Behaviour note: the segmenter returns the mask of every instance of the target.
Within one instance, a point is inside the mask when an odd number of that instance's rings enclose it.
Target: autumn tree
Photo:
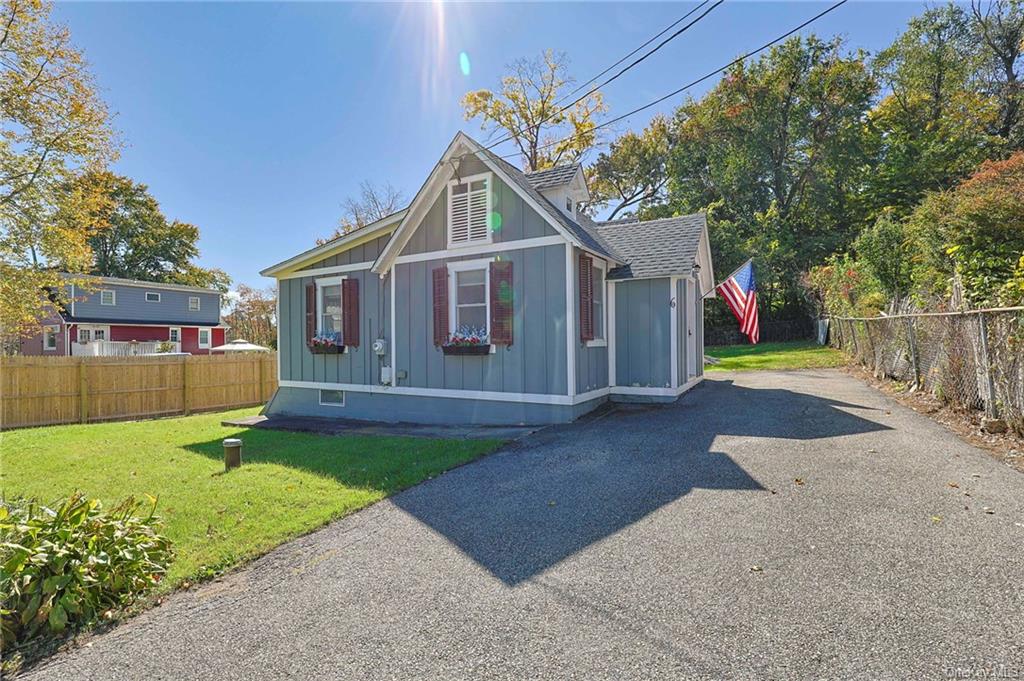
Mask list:
[[[736,64],[702,99],[685,102],[677,111],[669,167],[669,209],[680,214],[717,207],[709,228],[716,270],[726,273],[753,255],[758,261],[760,301],[775,317],[803,314],[806,309],[800,281],[805,271],[831,254],[847,247],[865,220],[856,196],[869,163],[861,142],[862,119],[877,89],[863,54],[846,52],[839,39],[824,40],[813,36],[791,38],[757,59]]]
[[[592,197],[590,212],[596,209],[611,207],[608,220],[628,214],[638,213],[642,215],[646,210],[665,202],[668,179],[668,163],[672,140],[671,122],[663,116],[657,116],[639,133],[628,131],[610,143],[608,151],[600,153],[595,163],[588,170],[588,183]]]
[[[1018,0],[996,0],[984,3],[977,0],[971,2],[972,32],[974,43],[982,49],[981,70],[978,79],[985,84],[985,88],[996,100],[999,108],[993,133],[1006,142],[1010,148],[1017,149],[1024,147],[1024,131],[1022,127],[1022,98],[1024,94],[1020,77],[1020,72],[1024,42],[1024,5]]]
[[[71,193],[79,192],[101,197],[86,214],[91,228],[88,244],[92,253],[92,263],[88,270],[91,274],[105,276],[206,287],[226,291],[231,279],[220,269],[199,267],[194,261],[199,255],[198,241],[201,233],[195,225],[167,218],[146,185],[107,171],[87,172],[72,183]],[[82,211],[62,209],[57,212],[56,223],[65,229],[72,230],[76,221],[82,219]]]
[[[92,227],[86,215],[102,199],[88,192],[67,192],[68,183],[83,169],[100,167],[117,156],[114,136],[108,125],[108,110],[98,95],[81,53],[71,45],[68,29],[50,22],[51,4],[46,2],[7,0],[0,9],[0,114],[3,128],[0,137],[0,327],[7,338],[33,332],[52,309],[48,288],[58,297],[63,289],[61,277],[51,265],[61,263],[74,273],[87,271],[92,261],[88,242]],[[82,219],[57,224],[55,216],[60,206],[67,214],[77,213]]]
[[[909,22],[906,30],[888,47],[879,53],[874,62],[874,72],[887,93],[869,114],[866,143],[875,164],[864,191],[874,215],[888,209],[901,217],[906,215],[926,192],[949,188],[970,174],[983,160],[999,153],[1000,140],[991,132],[998,126],[999,108],[997,100],[985,92],[977,76],[984,59],[967,13],[959,6],[951,4],[929,9]]]
[[[482,89],[467,93],[461,100],[466,121],[480,117],[482,129],[489,133],[491,142],[506,138],[514,142],[522,157],[522,168],[527,171],[536,171],[562,164],[577,162],[598,143],[597,121],[607,109],[599,90],[588,94],[579,101],[572,103],[578,93],[572,88],[576,81],[568,74],[569,61],[565,54],[547,50],[539,58],[518,60],[509,65],[498,90]]]
[[[240,284],[237,290],[237,299],[233,302],[231,310],[224,318],[225,323],[229,325],[231,339],[243,339],[256,344],[275,349],[277,343],[276,294],[273,289],[259,289]]]
[[[362,181],[359,196],[350,196],[342,203],[343,213],[337,226],[329,237],[316,239],[317,245],[321,245],[395,213],[403,208],[406,200],[404,194],[387,182],[381,185],[377,185],[369,181]]]

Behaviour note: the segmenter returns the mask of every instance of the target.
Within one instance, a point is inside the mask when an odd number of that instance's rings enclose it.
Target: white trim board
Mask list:
[[[395,259],[395,264],[405,264],[425,261],[446,259],[472,255],[483,255],[514,250],[519,250],[565,244],[565,239],[556,235],[540,237],[488,244],[479,244],[457,247],[450,249],[400,256]]]
[[[705,379],[700,376],[675,389],[668,388],[634,387],[606,387],[575,395],[521,393],[469,390],[421,388],[397,386],[340,383],[292,380],[280,380],[279,385],[286,388],[342,390],[344,391],[412,396],[494,401],[502,402],[542,404],[572,406],[613,394],[673,397],[678,396]]]
[[[309,277],[313,277],[351,272],[365,270],[369,270],[373,263],[371,260],[366,262],[355,263],[344,265],[332,266],[291,272],[277,276],[277,280],[282,280]]]

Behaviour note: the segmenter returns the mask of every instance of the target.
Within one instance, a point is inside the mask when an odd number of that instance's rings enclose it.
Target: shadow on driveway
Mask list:
[[[598,420],[548,428],[511,445],[504,453],[471,466],[471,473],[462,470],[392,498],[396,505],[451,541],[464,553],[508,585],[518,584],[627,526],[637,522],[694,489],[764,491],[764,487],[724,453],[712,450],[716,436],[809,440],[824,439],[882,430],[889,428],[841,409],[861,406],[787,390],[742,388],[727,380],[708,381],[670,406],[624,407]]]

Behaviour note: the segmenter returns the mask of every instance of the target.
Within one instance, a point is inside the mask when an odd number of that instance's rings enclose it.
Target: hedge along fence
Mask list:
[[[815,338],[816,321],[810,318],[786,320],[762,321],[760,325],[760,342],[783,342],[805,340],[811,340]],[[704,341],[706,346],[719,346],[749,344],[749,339],[739,331],[737,323],[726,326],[705,328]]]
[[[906,382],[916,388],[925,390],[947,403],[964,410],[983,411],[991,418],[1003,418],[1017,433],[1024,434],[1024,306],[959,312],[907,314],[876,318],[834,318],[830,320],[831,344],[843,350],[875,374]]]
[[[7,429],[21,427],[90,422],[188,414],[192,412],[233,408],[266,403],[276,388],[276,353],[194,356],[189,355],[120,357],[20,357],[0,358],[0,428]]]

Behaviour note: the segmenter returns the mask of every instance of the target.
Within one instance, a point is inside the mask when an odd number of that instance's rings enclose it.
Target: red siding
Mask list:
[[[110,325],[110,338],[107,340],[116,341],[164,341],[169,339],[169,327],[143,326]]]
[[[181,351],[190,353],[194,355],[199,355],[210,354],[209,348],[199,348],[198,343],[198,328],[194,327],[181,327]],[[213,328],[211,331],[211,347],[222,345],[225,340],[225,330],[221,328]]]

